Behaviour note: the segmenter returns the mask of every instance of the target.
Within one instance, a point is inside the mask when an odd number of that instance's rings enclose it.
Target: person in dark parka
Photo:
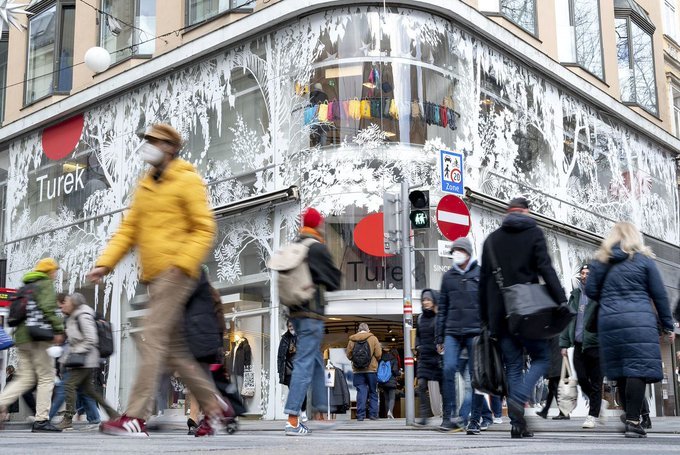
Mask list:
[[[293,362],[297,349],[297,338],[292,321],[288,320],[287,323],[287,331],[283,334],[281,338],[277,355],[277,363],[279,379],[279,383],[283,384],[289,387],[292,375],[294,362]],[[300,420],[305,423],[308,419],[306,413],[306,407],[307,397],[305,397],[301,408]]]
[[[560,304],[566,303],[567,299],[558,277],[552,265],[544,235],[534,219],[529,216],[529,203],[523,196],[510,201],[506,215],[500,228],[490,234],[484,243],[479,288],[480,310],[483,323],[487,325],[491,336],[498,339],[506,372],[509,390],[507,402],[511,425],[511,438],[533,437],[533,433],[528,429],[524,414],[524,405],[528,400],[531,391],[539,378],[545,374],[549,366],[548,341],[519,338],[511,335],[509,331],[504,302],[501,292],[494,278],[491,256],[491,250],[496,257],[504,279],[504,287],[522,283],[539,283],[539,276],[544,280],[547,291],[554,301]],[[531,367],[524,371],[523,354],[525,350],[531,356]]]
[[[605,377],[616,379],[621,394],[625,412],[626,437],[647,437],[640,423],[640,412],[647,383],[659,382],[663,377],[657,314],[662,328],[672,342],[674,338],[673,321],[667,296],[661,276],[652,258],[654,254],[644,244],[640,231],[631,223],[621,222],[616,224],[597,252],[596,259],[590,266],[591,271],[586,283],[585,291],[589,298],[600,302],[598,317],[598,330],[601,359]]]
[[[418,380],[418,394],[420,402],[420,417],[416,422],[417,425],[427,425],[429,411],[431,407],[430,400],[428,393],[428,381],[438,381],[441,389],[442,374],[441,365],[441,355],[437,352],[435,336],[436,308],[435,302],[438,300],[438,292],[428,288],[423,290],[421,294],[421,301],[422,313],[418,319],[418,324],[416,330],[416,339],[417,365],[416,376]]]

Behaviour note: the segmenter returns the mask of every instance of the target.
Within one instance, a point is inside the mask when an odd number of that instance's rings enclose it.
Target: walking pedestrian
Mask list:
[[[396,396],[398,385],[398,377],[400,376],[400,372],[397,359],[391,352],[389,347],[383,345],[382,350],[382,355],[379,362],[379,370],[381,364],[384,363],[389,366],[389,378],[383,381],[379,374],[377,375],[378,385],[382,392],[383,397],[385,397],[386,417],[389,419],[394,419],[393,410],[396,400]]]
[[[76,410],[76,388],[81,387],[84,394],[92,398],[104,408],[110,418],[117,419],[121,415],[94,389],[93,374],[99,366],[100,357],[98,347],[98,335],[94,310],[88,306],[85,297],[79,293],[75,293],[66,297],[65,301],[60,310],[68,317],[66,321],[66,332],[69,341],[68,346],[63,355],[67,359],[65,364],[69,371],[64,385],[66,409],[63,419],[57,426],[61,430],[73,429],[72,420]],[[68,367],[68,360],[75,355],[83,356],[82,366]]]
[[[468,353],[472,352],[473,338],[481,333],[481,326],[479,302],[479,286],[480,268],[473,256],[472,244],[468,238],[462,237],[453,242],[451,250],[453,257],[453,266],[443,275],[440,291],[436,323],[436,339],[438,352],[443,352],[443,417],[440,429],[444,431],[459,431],[463,429],[457,413],[456,375],[462,351],[465,347]],[[481,414],[484,396],[472,392],[470,387],[471,399],[471,414],[467,429],[467,434],[479,434]],[[473,369],[473,359],[469,358],[468,369],[471,377]]]
[[[535,220],[529,216],[529,202],[524,198],[514,198],[509,204],[506,215],[500,228],[491,233],[484,243],[480,279],[480,302],[481,316],[491,335],[499,340],[508,383],[507,407],[511,423],[511,438],[533,437],[524,417],[524,407],[537,381],[546,374],[549,364],[548,342],[544,340],[525,339],[510,334],[502,294],[494,278],[491,256],[492,252],[497,260],[497,266],[501,268],[505,287],[521,283],[539,283],[539,276],[544,280],[547,290],[555,302],[566,302],[566,296],[548,255],[545,237]],[[529,368],[524,371],[523,351],[530,355],[531,361]]]
[[[279,383],[285,385],[290,388],[291,379],[294,366],[294,360],[297,350],[297,337],[292,320],[287,320],[287,331],[282,335],[279,346],[277,357],[277,367],[279,378]],[[306,412],[307,396],[305,395],[301,408],[300,419],[303,423],[309,421]]]
[[[542,410],[535,414],[546,420],[553,400],[558,404],[558,387],[561,374],[562,360],[563,358],[561,353],[559,337],[554,337],[548,340],[549,348],[549,366],[546,375],[548,383],[547,386],[548,392]],[[553,417],[553,420],[569,420],[571,416],[563,414],[560,409],[558,415]]]
[[[672,344],[674,337],[674,326],[668,299],[661,276],[653,260],[653,253],[644,243],[640,231],[630,222],[618,222],[596,252],[596,259],[590,266],[591,271],[585,286],[586,296],[599,302],[598,319],[598,335],[604,374],[609,378],[616,378],[625,414],[625,437],[644,438],[647,434],[640,421],[640,414],[647,384],[662,381],[663,374],[658,327],[659,323]]]
[[[585,293],[585,286],[590,270],[587,264],[580,268],[578,286],[573,289],[569,298],[569,306],[576,312],[577,316],[562,333],[559,337],[562,357],[568,357],[568,348],[574,347],[573,362],[579,384],[589,403],[589,413],[581,427],[587,429],[595,428],[599,418],[599,424],[604,424],[605,417],[602,412],[602,403],[603,377],[600,366],[600,352],[597,333],[587,331],[586,326],[597,306]]]
[[[314,295],[310,300],[290,308],[290,315],[297,337],[296,354],[293,360],[293,368],[289,388],[289,393],[283,410],[289,417],[284,430],[286,435],[295,436],[307,435],[312,432],[300,420],[302,404],[311,384],[312,387],[312,404],[315,409],[322,412],[327,410],[325,383],[324,377],[325,369],[321,354],[321,344],[324,334],[324,321],[325,291],[336,291],[340,285],[341,272],[336,266],[330,253],[324,242],[324,219],[318,211],[309,207],[302,215],[302,223],[298,243],[308,239],[314,239],[309,249],[307,261],[313,282],[316,288]]]
[[[366,323],[359,323],[358,332],[350,336],[346,352],[348,359],[352,362],[353,378],[353,383],[357,390],[356,403],[356,421],[363,421],[367,416],[367,400],[368,402],[368,419],[373,420],[378,420],[378,411],[379,401],[377,389],[377,374],[378,362],[382,355],[381,346],[376,336],[371,333]]]
[[[422,313],[419,317],[416,332],[416,340],[417,364],[418,394],[420,405],[420,418],[416,420],[416,425],[427,426],[429,413],[431,408],[432,390],[428,391],[428,381],[435,381],[439,383],[441,390],[442,374],[441,364],[442,362],[441,355],[437,352],[435,334],[436,313],[437,309],[436,303],[438,296],[436,291],[428,288],[421,291],[421,301]]]
[[[49,422],[49,414],[52,392],[54,385],[54,375],[53,360],[48,356],[47,349],[53,344],[61,344],[64,340],[64,329],[62,320],[57,314],[56,300],[53,282],[59,268],[57,262],[52,258],[45,258],[38,261],[34,269],[23,276],[23,284],[35,286],[34,295],[38,309],[42,312],[43,320],[49,324],[54,334],[52,341],[34,341],[31,336],[25,319],[15,328],[14,335],[18,357],[17,377],[10,383],[0,395],[0,422],[4,420],[9,405],[13,403],[25,392],[31,390],[37,383],[35,420],[32,427],[32,432],[56,432],[61,431]]]
[[[145,318],[138,349],[139,353],[138,370],[125,413],[119,418],[101,424],[100,431],[111,435],[148,436],[145,423],[149,413],[148,404],[153,400],[162,370],[177,371],[196,398],[206,415],[196,431],[196,436],[212,435],[219,420],[234,419],[233,410],[218,395],[213,382],[200,367],[190,352],[183,335],[184,311],[189,297],[196,287],[202,263],[213,244],[216,224],[208,202],[206,187],[193,165],[177,157],[183,143],[181,135],[172,126],[160,123],[150,127],[144,135],[145,142],[141,148],[141,158],[152,167],[141,180],[134,194],[130,208],[114,235],[88,275],[90,281],[99,282],[133,247],[137,247],[141,268],[141,281],[147,284],[149,296],[149,311]]]
[[[31,416],[28,418],[34,420],[36,411],[36,407],[35,394],[36,389],[35,387],[29,390],[28,390],[21,395],[21,397],[31,413]],[[6,386],[14,379],[15,375],[15,369],[13,365],[8,365],[6,369]],[[19,399],[7,407],[7,413],[15,413],[19,412]],[[7,420],[9,420],[9,416],[7,414]]]

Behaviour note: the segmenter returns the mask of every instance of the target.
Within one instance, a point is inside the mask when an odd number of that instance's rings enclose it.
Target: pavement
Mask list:
[[[186,435],[185,428],[160,427],[146,438],[111,437],[98,432],[96,428],[87,429],[86,424],[75,424],[75,431],[53,434],[31,433],[28,424],[8,424],[0,434],[0,454],[34,454],[57,453],[100,454],[117,453],[134,454],[173,453],[212,454],[320,455],[389,454],[408,455],[459,454],[510,455],[520,454],[581,455],[591,452],[603,455],[680,454],[680,418],[653,418],[653,426],[645,440],[626,439],[621,432],[622,426],[618,419],[610,418],[608,424],[592,430],[582,430],[582,418],[565,421],[555,421],[529,417],[529,422],[536,434],[532,439],[510,439],[509,434],[509,423],[493,425],[479,436],[470,436],[463,433],[444,433],[437,431],[435,427],[419,428],[406,426],[404,419],[356,422],[352,421],[339,421],[330,428],[326,422],[308,422],[313,434],[302,437],[290,437],[283,434],[284,421],[241,420],[239,431],[232,435],[222,433],[210,438],[196,438]]]

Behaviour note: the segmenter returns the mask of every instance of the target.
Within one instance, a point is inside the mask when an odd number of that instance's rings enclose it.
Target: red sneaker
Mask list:
[[[124,414],[117,419],[104,422],[100,424],[100,432],[110,435],[119,436],[146,437],[150,436],[146,430],[145,421],[144,419],[134,418],[129,417]]]
[[[212,418],[206,417],[200,421],[196,430],[195,429],[194,437],[215,436],[216,432],[212,423],[211,422]]]

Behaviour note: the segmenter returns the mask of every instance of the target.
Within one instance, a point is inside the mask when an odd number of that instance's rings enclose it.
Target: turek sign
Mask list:
[[[44,130],[42,134],[42,148],[47,158],[54,161],[61,160],[73,152],[81,137],[84,124],[84,118],[81,114]],[[70,167],[68,172],[50,179],[48,175],[41,175],[36,177],[36,181],[39,185],[39,201],[48,200],[75,192],[84,189],[83,179],[85,168],[75,164]]]

